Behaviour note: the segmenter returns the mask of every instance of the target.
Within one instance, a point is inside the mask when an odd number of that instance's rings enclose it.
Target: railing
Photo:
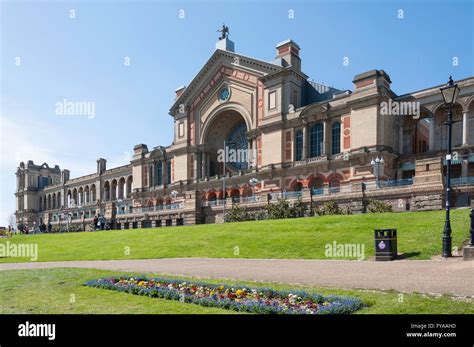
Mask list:
[[[305,165],[317,162],[327,161],[327,159],[328,159],[326,155],[320,155],[322,156],[317,156],[304,159],[297,161],[296,160],[293,164],[293,166],[297,167],[298,166]]]
[[[134,207],[132,211],[128,213],[136,214],[137,213],[141,213],[152,212],[169,210],[182,209],[184,206],[184,202],[178,202],[176,203],[163,205],[159,205],[144,207]],[[119,214],[122,214],[127,213],[127,212],[120,211],[123,212]]]
[[[389,180],[382,180],[378,181],[378,184],[376,181],[366,182],[365,184],[366,190],[371,190],[388,188],[392,188],[411,185],[413,184],[413,178],[407,178],[409,179]]]
[[[302,196],[303,193],[300,191],[293,191],[291,192],[272,193],[270,195],[272,200],[285,199],[283,200],[292,199],[297,199]]]
[[[474,176],[469,176],[467,177],[451,178],[451,185],[455,186],[464,185],[474,184]]]
[[[261,198],[262,197],[258,196],[253,195],[253,196],[244,197],[240,197],[240,203],[251,203],[260,202]]]
[[[324,193],[324,189],[322,188],[313,188],[312,190],[312,194],[315,195],[323,195]]]

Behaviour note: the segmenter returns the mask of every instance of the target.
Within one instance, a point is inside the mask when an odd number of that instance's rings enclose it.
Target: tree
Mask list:
[[[16,229],[16,217],[14,213],[11,213],[8,217],[8,224],[12,229]]]

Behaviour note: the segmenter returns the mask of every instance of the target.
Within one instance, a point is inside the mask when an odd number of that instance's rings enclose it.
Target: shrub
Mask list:
[[[226,212],[225,220],[231,222],[237,222],[246,221],[251,219],[251,215],[244,209],[242,208],[237,204],[233,204],[231,209],[227,214]]]
[[[323,206],[317,207],[316,206],[315,211],[319,216],[326,215],[339,215],[344,214],[344,212],[334,200],[333,200],[323,204]]]
[[[303,202],[301,197],[299,197],[297,201],[296,201],[291,209],[294,217],[302,217],[306,216],[307,212],[308,209],[306,204],[304,203]]]
[[[393,212],[392,206],[389,204],[383,201],[375,200],[369,200],[368,208],[370,212],[375,213],[389,212]]]
[[[271,203],[267,205],[267,211],[269,220],[270,219],[277,219],[288,218],[293,217],[292,212],[290,208],[289,201],[281,199],[279,199],[277,203]]]

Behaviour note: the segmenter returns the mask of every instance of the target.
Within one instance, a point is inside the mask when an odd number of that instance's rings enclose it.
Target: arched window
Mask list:
[[[323,124],[319,123],[311,127],[310,140],[310,157],[315,157],[320,156],[322,155],[324,139]]]
[[[332,124],[332,155],[340,153],[340,134],[341,126],[339,122],[336,122]]]
[[[334,178],[335,179],[332,179],[330,183],[330,187],[329,188],[331,193],[336,193],[340,192],[340,181],[338,179]]]
[[[162,174],[163,176],[163,170],[162,161],[158,161],[156,165],[156,185],[160,186],[161,185],[163,184],[163,179]]]
[[[302,160],[303,156],[303,132],[300,130],[299,129],[296,133],[295,138],[295,160],[298,161]]]

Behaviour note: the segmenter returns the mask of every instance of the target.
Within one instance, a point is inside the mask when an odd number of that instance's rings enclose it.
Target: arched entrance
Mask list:
[[[213,117],[209,124],[206,125],[203,140],[205,150],[202,154],[203,168],[204,175],[214,176],[223,174],[225,160],[226,172],[234,173],[240,170],[247,170],[249,167],[249,141],[247,137],[248,128],[244,118],[240,113],[234,110],[225,110]],[[224,150],[224,142],[226,147]]]

